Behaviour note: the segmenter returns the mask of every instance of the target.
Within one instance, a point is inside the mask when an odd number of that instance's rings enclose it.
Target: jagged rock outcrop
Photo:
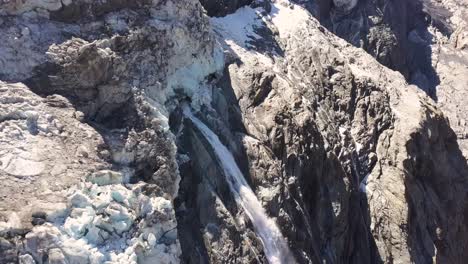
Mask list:
[[[467,157],[468,149],[466,141],[466,125],[467,119],[465,106],[465,87],[468,83],[465,77],[467,57],[466,52],[466,35],[468,7],[464,1],[451,0],[443,1],[420,0],[416,1],[360,1],[352,9],[344,10],[330,0],[315,1],[297,0],[296,2],[305,6],[330,30],[354,45],[364,49],[381,63],[390,68],[401,72],[409,82],[415,84],[431,96],[449,119],[452,127],[456,133],[465,157]]]
[[[381,63],[390,68],[401,72],[409,82],[417,85],[431,95],[435,95],[435,87],[439,81],[431,63],[431,48],[429,44],[432,40],[429,27],[435,27],[444,34],[449,34],[452,30],[451,26],[446,22],[449,12],[445,7],[429,0],[413,1],[333,1],[329,0],[315,1],[296,1],[303,4],[331,31],[356,46],[364,49]]]
[[[277,221],[287,237],[299,263],[319,262],[336,263],[426,263],[434,261],[441,263],[463,263],[467,243],[465,218],[467,164],[458,147],[457,140],[446,119],[431,100],[415,86],[408,86],[403,76],[384,67],[366,55],[330,34],[298,6],[277,0],[268,16],[264,12],[245,7],[224,18],[214,18],[212,22],[221,39],[227,40],[225,48],[231,61],[213,89],[214,102],[199,114],[218,134],[236,155],[249,181],[269,212]],[[181,135],[183,142],[191,142],[192,146],[182,145],[192,159],[192,167],[183,174],[178,221],[184,230],[192,230],[190,242],[180,239],[187,263],[196,258],[216,263],[245,260],[245,251],[235,251],[240,239],[250,240],[250,234],[239,239],[232,230],[233,223],[246,221],[226,193],[226,184],[219,177],[220,165],[207,157],[208,148],[199,156],[203,144],[196,131]],[[275,32],[274,45],[266,46],[258,43],[273,39],[269,32]],[[260,248],[252,247],[254,257]],[[226,235],[232,243],[226,245]]]
[[[451,126],[457,135],[458,141],[465,157],[468,158],[468,140],[467,121],[468,123],[466,96],[466,88],[468,84],[468,67],[468,47],[466,44],[468,40],[467,32],[468,26],[468,4],[462,1],[442,1],[439,5],[443,6],[450,11],[451,15],[448,19],[453,30],[451,34],[447,36],[435,30],[431,31],[434,39],[431,45],[433,62],[432,64],[439,78],[440,82],[436,88],[436,94],[435,99],[438,105],[449,119]]]
[[[188,84],[197,83],[213,71],[221,57],[215,54],[210,30],[201,5],[195,1],[16,1],[2,3],[0,7],[2,40],[0,46],[2,90],[1,115],[1,140],[4,147],[0,173],[4,190],[0,203],[0,225],[1,247],[0,262],[6,263],[151,263],[156,260],[161,263],[179,263],[180,250],[172,201],[178,192],[179,176],[175,146],[168,128],[167,118],[171,97],[181,91],[195,97]],[[200,103],[205,99],[199,94]]]
[[[466,50],[464,12],[455,10],[462,2],[447,0],[442,4],[454,13],[450,27],[454,30],[450,42],[444,32],[445,21],[439,17],[438,40],[447,39],[440,47],[438,66],[430,73],[440,77],[440,86],[428,94],[446,98],[436,103],[420,89],[423,85],[412,78],[420,71],[424,80],[427,59],[422,55],[430,46],[424,37],[419,47],[409,44],[434,29],[421,21],[427,13],[416,3],[357,1],[219,1],[175,0],[101,1],[74,0],[70,1],[8,1],[0,4],[0,60],[0,185],[4,191],[0,195],[0,263],[267,263],[266,252],[252,219],[232,194],[225,170],[210,141],[181,110],[189,108],[214,132],[234,156],[247,181],[268,214],[280,229],[298,263],[463,263],[467,259],[468,235],[467,215],[468,167],[457,142],[467,125],[459,121],[452,129],[454,115],[463,115],[462,98],[456,109],[443,103],[452,100],[442,95],[440,87],[462,91]],[[438,103],[449,116],[450,123],[438,107]],[[357,48],[361,40],[367,52]],[[413,19],[405,16],[416,9]],[[404,77],[420,86],[409,85]]]
[[[88,172],[95,171],[108,166],[106,160],[101,157],[98,152],[104,144],[104,140],[100,134],[90,126],[83,122],[83,113],[75,110],[67,99],[58,95],[54,95],[42,98],[33,93],[22,84],[9,84],[1,82],[1,110],[2,152],[1,156],[2,180],[2,198],[1,203],[2,217],[11,218],[11,223],[18,231],[32,227],[31,213],[38,211],[54,214],[55,210],[62,211],[66,210],[66,189],[79,182],[80,178]],[[17,212],[18,208],[22,210]]]

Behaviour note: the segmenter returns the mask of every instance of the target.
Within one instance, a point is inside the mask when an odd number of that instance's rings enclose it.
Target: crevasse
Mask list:
[[[295,263],[294,257],[291,253],[286,241],[274,220],[268,217],[264,209],[254,193],[247,183],[234,158],[226,146],[223,145],[216,134],[206,126],[203,122],[193,115],[189,107],[186,104],[184,111],[185,116],[190,119],[197,128],[207,140],[213,149],[222,167],[231,191],[236,201],[245,211],[252,222],[255,231],[262,241],[265,253],[269,263],[274,264],[286,263],[288,264]]]

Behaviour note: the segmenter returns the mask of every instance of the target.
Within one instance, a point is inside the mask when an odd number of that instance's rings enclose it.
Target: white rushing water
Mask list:
[[[274,220],[268,217],[264,209],[254,193],[247,183],[234,158],[228,149],[221,142],[216,134],[206,126],[203,122],[193,115],[188,106],[184,107],[184,113],[200,131],[210,144],[221,163],[222,167],[227,178],[227,181],[236,201],[245,211],[252,222],[256,233],[260,238],[263,244],[265,254],[270,264],[274,264],[287,263],[285,264],[296,263],[292,255],[285,239],[282,235]]]

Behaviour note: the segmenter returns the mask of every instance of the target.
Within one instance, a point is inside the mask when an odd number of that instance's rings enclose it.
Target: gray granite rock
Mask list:
[[[268,259],[256,225],[231,191],[222,163],[206,136],[183,113],[182,108],[188,108],[214,132],[233,155],[246,180],[269,217],[281,231],[297,263],[463,263],[467,258],[468,235],[467,216],[468,166],[463,155],[466,130],[464,99],[466,59],[466,4],[461,0],[445,0],[438,2],[305,0],[209,1],[184,0],[98,1],[75,0],[71,1],[3,1],[0,5],[0,208],[0,263],[268,263]]]

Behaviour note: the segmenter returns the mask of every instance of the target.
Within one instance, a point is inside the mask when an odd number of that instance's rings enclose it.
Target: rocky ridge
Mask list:
[[[364,49],[381,63],[386,66],[401,72],[409,82],[416,85],[431,96],[449,119],[452,127],[455,131],[465,158],[468,154],[466,139],[466,117],[465,87],[468,83],[466,79],[467,74],[466,35],[468,11],[467,4],[463,1],[452,0],[436,1],[425,0],[421,1],[339,1],[349,3],[350,8],[345,8],[331,0],[314,1],[302,0],[295,1],[306,7],[327,28],[353,45]]]

